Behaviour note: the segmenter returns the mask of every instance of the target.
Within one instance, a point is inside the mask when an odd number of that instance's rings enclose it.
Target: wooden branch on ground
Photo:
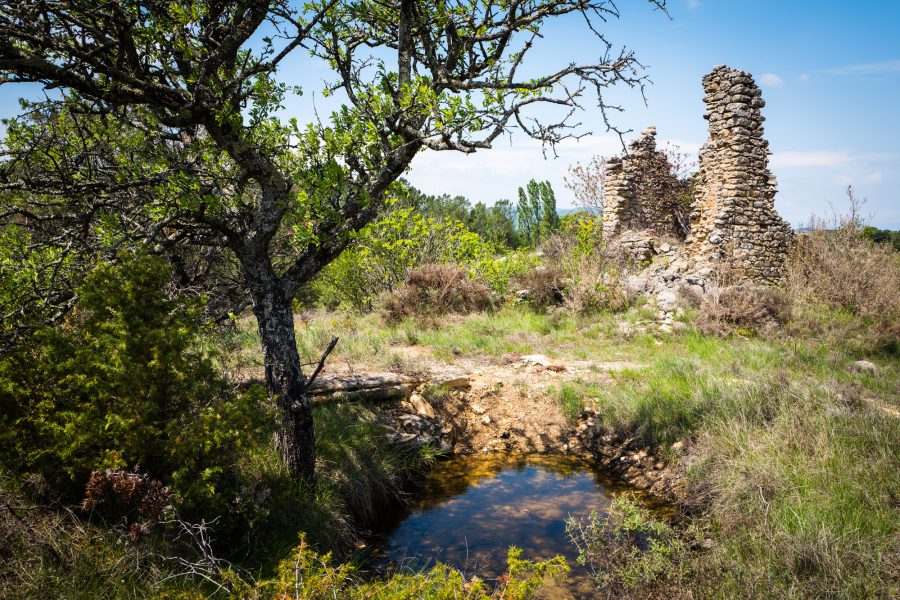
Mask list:
[[[321,371],[328,356],[333,350],[338,342],[339,338],[337,337],[333,337],[330,342],[319,361],[316,368],[305,385],[308,387],[312,386]]]
[[[393,373],[384,373],[355,376],[325,376],[317,380],[308,390],[309,395],[315,400],[321,401],[329,399],[343,399],[353,401],[380,401],[406,398],[424,381],[412,377]]]
[[[329,400],[368,401],[375,402],[408,398],[419,386],[426,383],[436,386],[443,386],[450,390],[464,390],[470,387],[469,377],[448,375],[435,377],[418,377],[394,373],[377,373],[362,375],[332,375],[320,377],[308,390],[308,394],[318,402]]]

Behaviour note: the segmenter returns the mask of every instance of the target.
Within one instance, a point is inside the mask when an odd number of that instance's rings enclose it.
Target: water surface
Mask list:
[[[525,558],[541,560],[563,555],[573,570],[570,583],[584,592],[587,574],[577,568],[577,553],[565,534],[565,521],[571,516],[584,519],[593,511],[606,515],[614,495],[629,491],[587,462],[576,458],[544,455],[483,455],[454,458],[440,463],[427,475],[415,499],[404,511],[386,518],[386,529],[377,541],[374,562],[377,567],[423,569],[438,561],[460,569],[468,576],[476,575],[488,579],[497,577],[505,571],[507,550],[514,545],[523,549]]]

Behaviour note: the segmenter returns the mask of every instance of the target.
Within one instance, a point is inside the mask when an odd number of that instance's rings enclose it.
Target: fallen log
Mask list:
[[[332,375],[319,377],[308,390],[309,395],[316,401],[322,401],[342,399],[352,401],[377,401],[394,400],[409,397],[416,388],[423,383],[423,380],[395,373],[382,373],[380,374],[352,375]]]

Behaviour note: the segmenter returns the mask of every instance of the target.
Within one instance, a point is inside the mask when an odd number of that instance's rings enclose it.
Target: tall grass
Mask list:
[[[708,576],[701,578],[715,595],[751,597],[781,596],[866,598],[880,596],[897,586],[898,521],[896,495],[900,485],[900,421],[865,403],[864,395],[887,391],[880,381],[823,367],[820,359],[813,362],[805,351],[794,353],[780,345],[758,341],[736,345],[717,341],[718,352],[712,352],[708,340],[696,339],[691,346],[700,352],[656,361],[648,368],[620,376],[618,386],[601,394],[597,409],[602,420],[611,428],[665,449],[678,439],[692,441],[688,496],[695,507],[705,515],[718,543],[696,568]],[[897,365],[886,367],[881,379],[897,382]],[[728,574],[721,578],[710,577],[709,569]]]

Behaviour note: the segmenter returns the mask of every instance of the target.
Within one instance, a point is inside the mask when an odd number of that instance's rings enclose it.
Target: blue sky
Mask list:
[[[617,125],[637,131],[656,124],[660,143],[671,141],[694,153],[706,139],[701,78],[716,65],[723,64],[750,71],[761,85],[767,104],[763,110],[771,152],[771,167],[780,182],[775,208],[794,225],[804,224],[812,212],[820,215],[846,207],[846,186],[853,184],[876,225],[900,230],[900,0],[806,0],[669,0],[671,19],[650,9],[644,0],[619,0],[622,18],[603,27],[612,43],[633,49],[655,83],[646,90],[647,106],[636,91],[613,90],[609,97],[624,106],[626,112],[612,116]],[[562,183],[569,166],[595,155],[609,156],[622,150],[617,138],[605,133],[598,111],[589,104],[579,118],[586,130],[596,132],[580,141],[561,144],[558,158],[545,159],[539,145],[520,135],[496,143],[493,149],[468,156],[451,153],[424,153],[416,158],[407,177],[425,192],[459,194],[490,204],[501,198],[515,198],[517,188],[531,178],[551,180],[561,207],[572,207],[574,199]],[[545,36],[531,53],[533,71],[551,70],[572,62],[589,63],[602,51],[579,19],[565,19],[544,30]],[[331,79],[328,69],[299,54],[286,63],[279,76],[290,83],[304,86],[305,95],[288,101],[284,115],[310,119],[314,101],[322,115],[332,106],[317,93],[323,79]],[[4,86],[0,88],[0,117],[17,113],[16,97],[37,91],[33,88]]]
[[[657,125],[660,142],[671,141],[694,153],[707,137],[700,79],[718,63],[750,71],[763,89],[766,133],[772,153],[771,167],[780,182],[775,208],[794,225],[805,223],[812,212],[820,215],[846,207],[846,186],[852,183],[859,197],[867,198],[866,212],[871,214],[874,225],[900,229],[900,0],[874,1],[675,0],[670,4],[671,20],[647,8],[645,1],[619,2],[623,18],[607,27],[611,42],[632,47],[655,83],[647,89],[647,107],[636,92],[615,93],[627,110],[613,118],[621,126],[639,131],[648,125]],[[500,197],[514,198],[517,186],[534,177],[552,180],[561,206],[572,206],[573,196],[562,185],[568,166],[596,154],[608,156],[620,150],[619,142],[610,135],[593,135],[577,143],[564,144],[557,159],[544,160],[538,147],[516,137],[479,156],[466,157],[432,153],[416,158],[409,179],[427,192],[460,194],[489,203]],[[547,65],[589,59],[596,44],[575,21],[555,26],[536,50]],[[603,132],[599,117],[590,107],[581,119],[589,130]]]

